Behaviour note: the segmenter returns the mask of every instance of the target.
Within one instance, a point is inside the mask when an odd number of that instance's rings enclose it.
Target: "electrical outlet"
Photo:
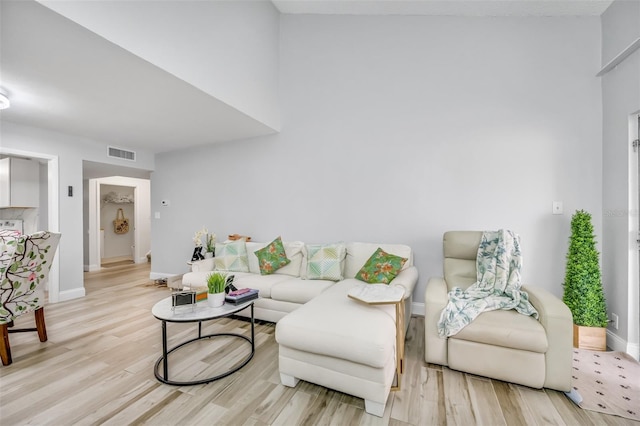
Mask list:
[[[613,313],[612,312],[611,317],[612,327],[617,330],[618,328],[619,323],[618,325],[619,318],[617,314]]]
[[[562,201],[553,201],[552,206],[552,214],[557,215],[562,215],[563,213],[563,205]]]

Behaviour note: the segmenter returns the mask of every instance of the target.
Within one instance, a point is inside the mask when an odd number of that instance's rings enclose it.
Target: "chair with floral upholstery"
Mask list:
[[[20,235],[12,231],[0,231],[0,356],[3,365],[10,365],[12,361],[8,333],[27,331],[37,331],[41,342],[45,342],[47,338],[44,316],[44,295],[45,285],[60,238],[62,234],[42,231],[29,235]],[[31,311],[35,313],[36,328],[13,328],[13,321],[18,317]]]

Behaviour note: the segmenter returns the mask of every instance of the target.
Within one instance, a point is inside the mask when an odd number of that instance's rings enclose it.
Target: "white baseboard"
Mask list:
[[[613,350],[626,353],[633,357],[634,359],[639,360],[640,354],[640,345],[636,343],[632,343],[628,342],[619,336],[614,333],[610,330],[607,330],[606,334],[607,336],[607,346]]]
[[[84,287],[80,287],[75,289],[62,291],[59,293],[59,297],[58,301],[60,302],[84,297],[86,295]]]
[[[425,315],[425,304],[423,303],[412,302],[412,315],[416,316],[420,316],[424,317]]]
[[[90,265],[84,265],[84,271],[87,272],[92,272],[97,271],[101,269],[101,266],[99,265],[92,264]]]
[[[627,353],[631,356],[638,361],[640,361],[640,345],[636,343],[628,343],[627,348]]]
[[[614,351],[627,352],[627,341],[622,338],[614,333],[610,330],[606,330],[607,343],[607,347],[611,348]]]

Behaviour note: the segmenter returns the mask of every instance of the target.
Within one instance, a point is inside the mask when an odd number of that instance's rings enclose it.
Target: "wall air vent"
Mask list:
[[[136,161],[136,153],[133,151],[126,150],[119,148],[108,146],[108,157],[123,159],[131,161]]]

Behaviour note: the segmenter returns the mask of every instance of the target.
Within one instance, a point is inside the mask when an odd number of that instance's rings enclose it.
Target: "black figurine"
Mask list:
[[[196,261],[203,260],[204,258],[204,256],[202,254],[202,248],[201,246],[197,246],[194,250],[191,261]]]

